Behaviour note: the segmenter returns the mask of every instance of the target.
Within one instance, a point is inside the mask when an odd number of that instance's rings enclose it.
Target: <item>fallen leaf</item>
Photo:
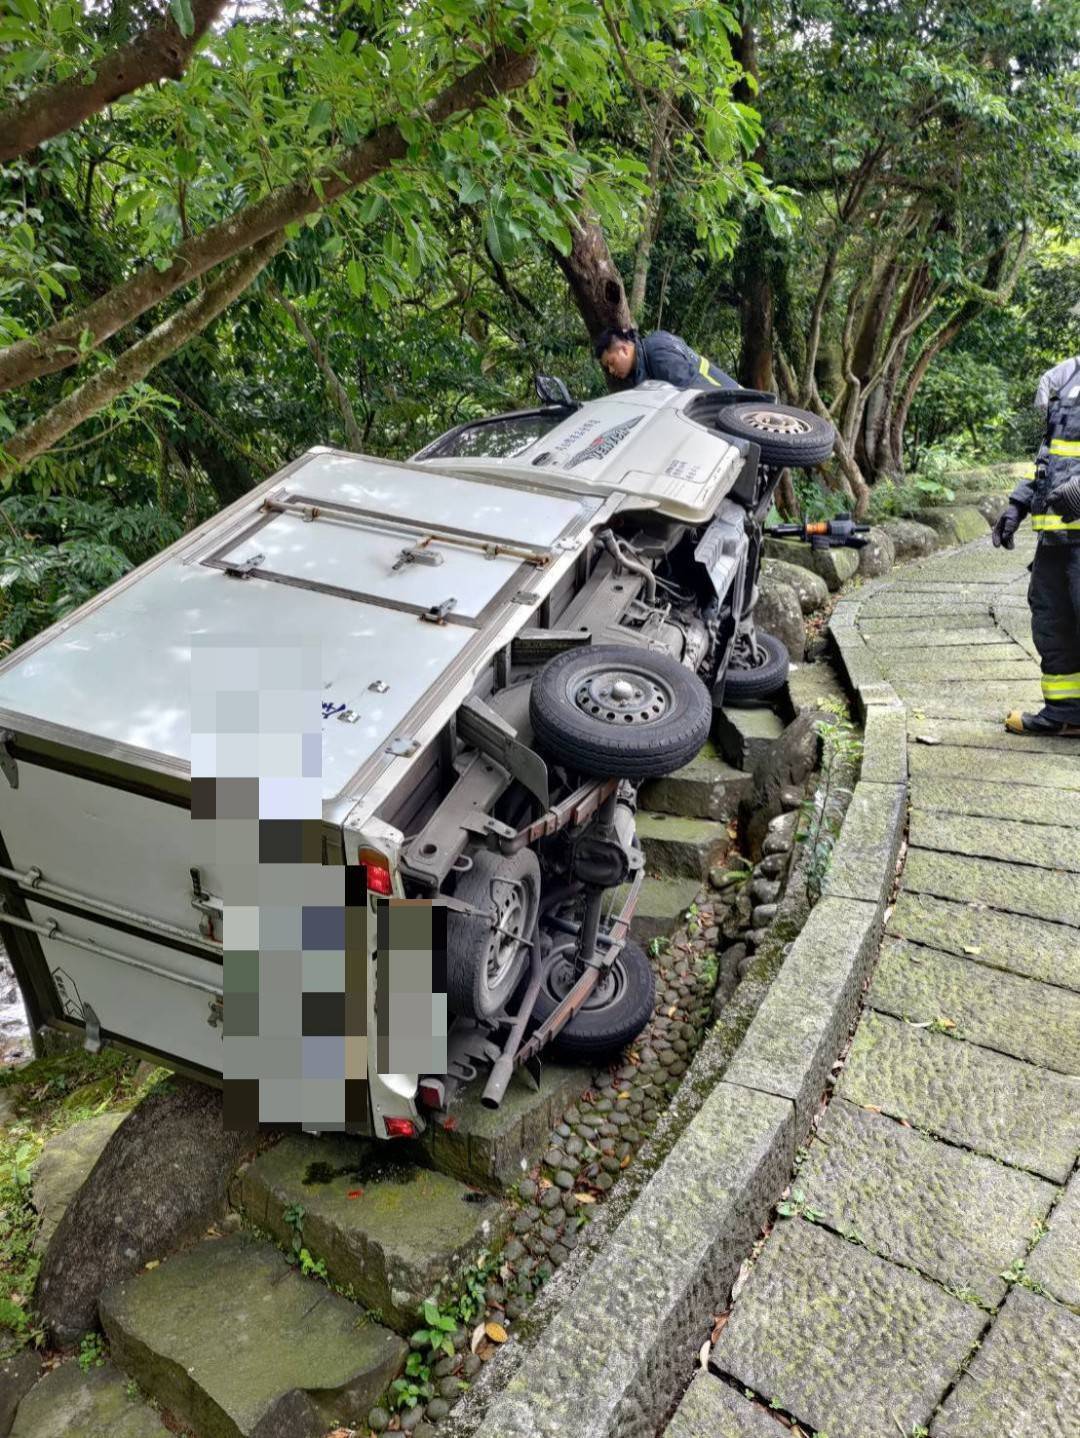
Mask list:
[[[698,1360],[699,1366],[703,1369],[707,1367],[709,1355],[711,1348],[711,1342],[706,1340],[699,1351]]]
[[[470,1349],[472,1353],[476,1354],[485,1336],[484,1327],[484,1323],[480,1322],[473,1330],[470,1340]]]
[[[727,1323],[730,1316],[730,1312],[725,1312],[717,1317],[710,1336],[710,1342],[714,1344],[718,1341],[719,1337]]]
[[[628,1153],[624,1156],[620,1162],[620,1168],[625,1169],[631,1163],[632,1155]]]
[[[676,1014],[677,1010],[677,1005],[672,1005],[666,1010],[667,1017],[671,1018]]]
[[[445,1131],[453,1132],[457,1127],[457,1119],[453,1116],[447,1116],[441,1120],[441,1125]]]
[[[965,954],[973,956],[980,956],[982,951],[980,946],[964,946],[963,951]]]
[[[938,1017],[935,1021],[939,1027],[947,1029],[953,1029],[957,1027],[956,1021],[953,1020],[947,1017]]]
[[[879,1114],[883,1113],[882,1107],[870,1104],[867,1104],[860,1106],[866,1111]]]
[[[574,1196],[576,1203],[590,1205],[595,1204],[596,1200],[594,1196],[590,1194],[582,1192],[577,1192]]]
[[[942,742],[938,737],[927,735],[916,735],[916,742],[928,745],[938,745]]]
[[[631,1096],[629,1090],[622,1090],[617,1093],[617,1099],[621,1100],[630,1098]]]
[[[483,1329],[485,1336],[493,1342],[499,1344],[505,1343],[508,1339],[508,1334],[501,1324],[493,1321],[486,1322]]]
[[[160,1265],[160,1260],[151,1260],[144,1265],[144,1269],[148,1271],[155,1269]]]
[[[347,1199],[357,1199],[363,1196],[364,1192],[363,1188],[360,1188],[347,1191]]]
[[[750,1275],[753,1266],[749,1260],[744,1260],[742,1265],[732,1287],[731,1296],[732,1302],[734,1303]]]

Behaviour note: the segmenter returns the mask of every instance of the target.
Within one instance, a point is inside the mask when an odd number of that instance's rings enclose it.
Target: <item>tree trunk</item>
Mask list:
[[[0,163],[8,162],[45,141],[67,131],[120,98],[149,83],[168,78],[179,80],[207,29],[224,6],[224,0],[192,0],[193,26],[190,36],[182,35],[170,13],[97,63],[95,67],[51,86],[37,89],[21,101],[0,113]]]
[[[572,233],[572,247],[569,255],[555,254],[592,341],[606,328],[628,328],[632,321],[622,278],[611,257],[603,230],[594,217],[581,217]]]
[[[637,247],[629,301],[629,310],[634,323],[640,323],[643,314],[650,261],[659,226],[660,204],[660,170],[672,116],[672,96],[669,91],[662,96],[658,107],[648,163],[648,191],[642,229]]]
[[[363,141],[339,153],[318,179],[297,181],[270,191],[266,196],[179,246],[172,264],[162,273],[150,264],[81,311],[0,352],[0,393],[80,362],[80,338],[86,331],[96,346],[198,276],[330,203],[405,156],[408,144],[395,122],[376,127]],[[527,83],[536,69],[536,56],[499,47],[490,58],[454,81],[424,108],[428,121],[440,125],[459,113],[477,108],[484,100]]]
[[[285,241],[280,232],[271,236],[225,269],[205,290],[124,352],[111,366],[95,375],[6,442],[0,464],[0,477],[6,477],[52,447],[55,443],[147,375],[158,364],[198,334],[249,286]]]
[[[281,306],[292,321],[303,339],[316,365],[325,379],[328,391],[342,418],[348,442],[354,452],[361,453],[363,448],[363,438],[347,392],[340,378],[331,366],[328,356],[302,314],[293,303],[282,294],[272,279],[267,287],[271,295]]]
[[[774,371],[774,287],[767,252],[770,236],[759,210],[751,210],[743,225],[735,267],[739,292],[740,333],[739,382],[746,388],[776,392],[777,384]],[[740,79],[733,90],[733,98],[741,104],[755,104],[760,79],[756,38],[750,6],[743,6],[740,16],[740,34],[732,40],[732,54],[749,79]],[[762,135],[751,159],[765,170],[767,166],[766,144]]]

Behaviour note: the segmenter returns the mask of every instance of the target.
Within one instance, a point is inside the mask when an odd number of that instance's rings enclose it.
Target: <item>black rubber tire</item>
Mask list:
[[[508,887],[504,895],[492,880],[504,880],[524,886],[528,900],[519,929],[525,939],[532,938],[538,910],[541,882],[539,861],[533,849],[524,849],[509,857],[485,849],[474,852],[472,867],[458,879],[454,896],[480,909],[482,914],[472,915],[449,910],[447,917],[447,1004],[451,1012],[475,1019],[489,1019],[508,1002],[529,967],[530,950],[524,942],[502,978],[492,987],[487,981],[485,969],[497,904],[513,897]]]
[[[582,775],[635,779],[668,775],[693,760],[710,735],[712,707],[708,690],[696,675],[669,656],[628,645],[606,644],[570,649],[550,660],[533,680],[530,697],[530,717],[538,749]],[[623,728],[616,714],[609,720],[585,711],[576,703],[575,694],[590,674],[605,672],[643,677],[645,682],[658,684],[665,695],[666,710],[654,720],[631,718]]]
[[[781,641],[763,632],[758,632],[756,637],[759,648],[765,652],[765,661],[761,664],[750,669],[727,667],[723,695],[725,703],[733,707],[766,698],[778,691],[786,683],[790,669],[790,657],[787,649]]]
[[[812,467],[829,459],[833,452],[836,434],[831,421],[801,409],[775,403],[752,402],[718,407],[713,421],[716,428],[735,437],[753,442],[759,446],[761,461],[769,465],[800,468]],[[753,423],[751,417],[771,414],[799,422],[806,427],[803,433],[772,432],[759,421]]]
[[[647,955],[637,944],[627,940],[611,967],[622,971],[613,978],[614,990],[611,1001],[594,1007],[582,1007],[552,1041],[550,1050],[563,1058],[589,1060],[619,1053],[642,1032],[654,1013],[656,984],[655,977]],[[533,1013],[536,1023],[543,1022],[554,1009],[563,995],[550,993],[546,985],[542,983]]]

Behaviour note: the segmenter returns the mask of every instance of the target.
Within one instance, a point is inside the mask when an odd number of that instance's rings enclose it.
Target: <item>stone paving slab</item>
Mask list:
[[[865,719],[863,751],[859,776],[862,782],[895,785],[906,783],[908,773],[906,735],[906,718],[903,707],[874,704],[868,708]]]
[[[707,1372],[700,1372],[693,1380],[669,1425],[664,1431],[663,1438],[782,1438],[786,1430],[760,1406],[740,1395],[724,1382]]]
[[[869,1105],[955,1143],[1064,1184],[1080,1149],[1080,1080],[1047,1071],[1003,1055],[868,1011],[859,1025],[837,1091],[857,1105]]]
[[[974,584],[999,588],[1024,577],[1030,557],[1015,550],[1008,560],[1001,560],[1001,552],[988,550],[981,552],[952,553],[946,556],[937,556],[912,564],[908,572],[909,578],[926,582],[946,581],[958,584]]]
[[[832,852],[823,891],[826,896],[869,901],[883,907],[894,883],[897,858],[903,834],[906,805],[906,790],[903,784],[880,784],[860,781],[854,788],[839,837]]]
[[[690,818],[725,819],[736,813],[740,799],[750,792],[751,776],[727,764],[719,755],[710,740],[691,763],[665,777],[647,781],[640,789],[640,802],[645,808]]]
[[[732,842],[725,823],[713,820],[684,817],[639,810],[636,819],[636,830],[645,853],[646,868],[650,874],[671,877],[685,876],[703,880],[713,865],[721,861],[730,849]]]
[[[965,612],[953,605],[943,606],[934,614],[923,616],[924,622],[909,614],[891,615],[869,610],[860,613],[857,626],[873,646],[880,642],[890,643],[890,636],[915,633],[931,634],[949,632],[982,630],[991,633],[997,632],[995,623],[986,606],[974,607]]]
[[[1022,1289],[1012,1291],[989,1334],[931,1427],[932,1438],[983,1438],[987,1435],[999,1435],[1003,1438],[1074,1438],[1080,1428],[1080,1316]]]
[[[906,626],[889,635],[877,634],[866,637],[873,651],[884,660],[898,652],[910,649],[919,651],[944,648],[1014,651],[1016,647],[1013,641],[995,626],[976,629],[951,629],[937,626],[919,630]]]
[[[449,1275],[456,1275],[502,1238],[511,1214],[500,1201],[468,1188],[451,1177],[397,1157],[385,1145],[336,1134],[321,1135],[288,1135],[246,1168],[240,1179],[240,1203],[251,1221],[288,1247],[293,1233],[284,1215],[297,1204],[303,1206],[303,1242],[315,1259],[324,1261],[329,1278],[379,1315],[381,1321],[407,1335],[416,1329],[419,1307]]]
[[[985,753],[963,747],[944,744],[940,746],[912,745],[908,754],[912,777],[938,777],[977,780],[992,776],[994,782],[1008,782],[1067,790],[1080,791],[1080,754],[998,753],[990,760]]]
[[[868,597],[860,606],[860,617],[873,618],[902,618],[908,615],[932,617],[970,614],[989,615],[991,611],[988,596],[978,587],[959,588],[950,593],[942,593],[936,589],[911,590],[898,587],[881,591]]]
[[[945,1019],[954,1023],[953,1036],[1062,1073],[1080,1076],[1080,994],[938,951],[889,940],[885,941],[867,999],[873,1009],[920,1024]]]
[[[1080,804],[1071,792],[1058,792],[1032,785],[953,779],[940,779],[923,776],[914,779],[910,786],[911,806],[913,810],[936,811],[1029,823],[1080,829]]]
[[[779,1225],[763,1250],[712,1353],[710,1367],[733,1378],[831,1438],[886,1438],[892,1430],[908,1435],[916,1425],[926,1425],[983,1327],[985,1314],[909,1270],[900,1268],[814,1225],[795,1219]]]
[[[161,1403],[194,1428],[201,1438],[259,1438],[272,1434],[316,1438],[335,1423],[359,1422],[404,1364],[407,1347],[403,1339],[364,1317],[362,1311],[317,1280],[302,1277],[273,1246],[242,1236],[205,1241],[154,1270],[110,1285],[100,1300],[100,1313],[114,1359]]]
[[[1076,828],[936,813],[916,809],[910,814],[909,841],[912,847],[1056,870],[1080,873],[1080,828]]]
[[[896,652],[881,657],[882,668],[891,679],[910,684],[938,674],[948,680],[957,680],[970,682],[982,680],[1001,680],[1029,685],[1037,678],[1038,670],[1031,660],[1017,653],[981,658],[976,655],[960,657],[939,651],[902,656]],[[998,726],[1004,734],[1003,724]]]
[[[857,1014],[863,982],[874,957],[879,933],[878,907],[865,901],[825,897],[815,906],[724,1075],[728,1081],[791,1100],[795,1106],[797,1136],[801,1139],[809,1127],[832,1067]]]
[[[987,695],[979,686],[973,686],[970,681],[911,684],[897,677],[893,682],[894,690],[911,708],[931,717],[970,719],[974,718],[1003,722],[1005,715],[1018,706],[1030,711],[1041,708],[1041,691],[1038,684],[1031,682],[1003,684],[1000,696]]]
[[[965,956],[984,964],[1080,992],[1080,948],[1072,927],[903,892],[899,894],[886,928],[889,933],[923,945]]]
[[[128,1397],[126,1376],[110,1363],[91,1368],[84,1374],[77,1361],[70,1361],[45,1374],[23,1398],[10,1431],[10,1438],[167,1438],[170,1431],[151,1407],[140,1396]]]
[[[907,890],[970,903],[982,903],[994,908],[1080,927],[1080,885],[1072,875],[1021,864],[1013,865],[985,859],[945,855],[931,850],[909,849],[904,874],[904,885]]]
[[[795,1158],[792,1104],[721,1081],[715,1085],[627,1215],[486,1414],[474,1438],[654,1438],[656,1420],[649,1415],[666,1412],[686,1382],[686,1365],[699,1348],[718,1295],[728,1290]]]
[[[1022,754],[1048,754],[1056,757],[1069,756],[1069,751],[1063,748],[1063,740],[1045,736],[1016,735],[1005,730],[1003,724],[988,720],[968,721],[912,716],[908,723],[908,732],[914,742],[927,742],[971,748],[986,749]]]
[[[867,1248],[890,1260],[911,1266],[962,1296],[971,1295],[991,1306],[1000,1303],[1007,1290],[1000,1273],[1025,1255],[1036,1224],[1046,1216],[1058,1190],[1050,1183],[983,1157],[928,1138],[888,1118],[835,1098],[827,1109],[806,1162],[794,1181],[823,1222],[845,1236],[855,1235]]]
[[[1049,1230],[1029,1256],[1025,1266],[1027,1276],[1042,1286],[1051,1296],[1080,1310],[1080,1173],[1074,1175],[1050,1217]]]
[[[534,1089],[525,1071],[517,1070],[498,1109],[487,1109],[480,1100],[480,1084],[474,1084],[455,1100],[450,1129],[432,1121],[418,1143],[423,1162],[466,1183],[494,1189],[506,1187],[520,1179],[548,1142],[551,1130],[592,1082],[593,1069],[552,1062],[543,1065],[539,1090]],[[685,880],[680,891],[698,891],[698,883]],[[677,923],[677,911],[672,910],[670,929]]]

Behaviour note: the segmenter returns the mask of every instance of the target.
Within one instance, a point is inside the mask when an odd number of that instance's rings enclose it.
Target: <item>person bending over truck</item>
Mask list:
[[[608,375],[630,387],[652,380],[663,381],[682,389],[738,388],[736,381],[706,358],[696,353],[679,336],[660,330],[642,336],[634,329],[604,329],[596,341],[595,354]]]
[[[992,544],[1012,550],[1017,527],[1029,513],[1038,541],[1028,593],[1034,643],[1041,659],[1044,706],[1036,715],[1013,710],[1004,721],[1009,731],[1080,738],[1080,356],[1073,356],[1043,374],[1036,389],[1035,406],[1046,418],[1046,433],[1036,461],[1034,480],[1024,480],[1012,493],[1009,504],[995,525]]]

